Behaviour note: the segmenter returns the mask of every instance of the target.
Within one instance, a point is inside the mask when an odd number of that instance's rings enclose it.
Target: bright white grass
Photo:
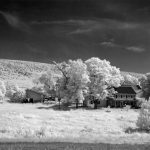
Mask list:
[[[38,107],[49,107],[49,105],[35,104],[9,104],[5,103],[0,105],[0,138],[9,138],[18,139],[25,138],[26,140],[30,139],[38,139],[46,141],[57,141],[80,142],[95,142],[118,143],[125,143],[123,142],[132,143],[142,143],[150,141],[150,135],[145,133],[140,133],[136,132],[129,134],[124,131],[129,127],[136,128],[136,122],[138,113],[132,109],[128,111],[119,109],[111,109],[111,112],[106,112],[106,109],[92,110],[85,110],[77,109],[79,110],[62,111],[58,111],[51,109],[38,109]]]

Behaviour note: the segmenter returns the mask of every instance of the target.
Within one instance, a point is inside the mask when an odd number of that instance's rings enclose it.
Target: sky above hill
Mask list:
[[[85,60],[91,57],[98,57],[101,59],[106,59],[110,61],[112,65],[119,67],[123,71],[139,72],[143,73],[150,72],[150,0],[0,0],[0,58],[14,59],[34,61],[44,62],[48,63],[52,60],[61,61],[69,59],[76,59],[81,58]]]

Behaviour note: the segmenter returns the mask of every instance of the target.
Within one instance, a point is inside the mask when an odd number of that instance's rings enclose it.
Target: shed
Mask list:
[[[42,102],[45,96],[43,93],[38,92],[31,89],[27,89],[26,92],[26,98],[33,98],[33,101],[36,102]]]

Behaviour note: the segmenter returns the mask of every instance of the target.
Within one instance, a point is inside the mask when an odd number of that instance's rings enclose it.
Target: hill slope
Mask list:
[[[22,61],[18,60],[14,60],[0,59],[0,79],[6,80],[13,79],[22,79],[31,78],[37,73],[45,72],[46,71],[50,69],[51,69],[52,65],[43,63],[36,62]]]
[[[9,81],[11,81],[21,85],[22,86],[26,87],[31,86],[32,80],[36,75],[42,72],[44,72],[52,69],[54,66],[51,64],[42,63],[38,62],[34,62],[24,61],[16,60],[0,59],[0,80]],[[142,74],[136,73],[126,72],[122,72],[121,71],[122,75],[127,74],[129,74],[133,76],[138,77],[138,78],[142,76]]]

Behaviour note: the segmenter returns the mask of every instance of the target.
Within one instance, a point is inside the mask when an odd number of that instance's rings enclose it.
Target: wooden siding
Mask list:
[[[37,101],[41,102],[43,99],[43,94],[30,90],[26,90],[26,97],[29,98],[33,98],[34,103],[36,101]]]

